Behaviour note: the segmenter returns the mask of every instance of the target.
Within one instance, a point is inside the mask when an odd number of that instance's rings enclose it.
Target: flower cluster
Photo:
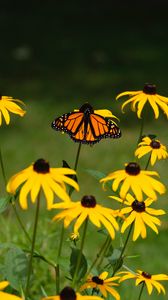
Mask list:
[[[79,190],[77,167],[82,144],[94,145],[105,138],[121,138],[121,131],[116,122],[120,120],[112,112],[106,109],[95,110],[89,103],[84,103],[80,108],[56,118],[51,125],[53,129],[68,134],[73,141],[79,143],[74,169],[71,169],[67,163],[62,167],[52,168],[47,160],[41,158],[32,163],[27,167],[11,177],[8,181],[6,188],[10,201],[14,206],[18,199],[21,208],[26,211],[29,207],[28,202],[36,203],[36,211],[32,239],[28,234],[17,213],[16,214],[23,230],[31,243],[31,248],[27,252],[28,261],[26,282],[21,287],[22,297],[2,291],[10,284],[5,278],[0,284],[0,295],[3,300],[30,300],[31,290],[30,285],[33,267],[33,259],[37,257],[54,269],[56,279],[56,296],[47,296],[44,288],[42,300],[99,300],[110,297],[116,300],[122,299],[119,292],[120,284],[127,279],[135,279],[135,286],[141,285],[140,298],[145,285],[150,296],[154,288],[160,293],[165,293],[165,289],[159,281],[168,280],[168,275],[164,274],[152,275],[139,269],[136,273],[125,265],[125,250],[131,234],[134,243],[138,238],[146,239],[147,235],[147,229],[152,230],[158,235],[158,229],[161,224],[160,217],[166,213],[163,209],[154,207],[159,195],[163,195],[166,191],[165,185],[161,182],[158,172],[152,170],[148,170],[149,164],[153,167],[158,160],[166,159],[168,155],[166,146],[157,139],[149,134],[144,136],[141,128],[138,145],[134,152],[135,157],[132,161],[125,163],[124,167],[118,170],[113,170],[106,176],[101,176],[100,182],[104,191],[109,186],[113,193],[110,198],[108,207],[97,201],[96,197],[87,193],[73,201],[72,193]],[[51,214],[53,223],[63,221],[60,237],[56,262],[49,259],[41,252],[36,250],[36,241],[41,195],[46,199],[47,207]],[[137,112],[137,117],[141,118],[142,111],[146,103],[152,107],[156,120],[159,116],[159,108],[168,116],[168,98],[156,94],[156,86],[152,84],[145,84],[143,90],[132,92],[124,92],[118,95],[117,99],[123,96],[132,96],[122,106],[122,111],[129,102],[132,110]],[[95,235],[101,233],[105,240],[93,262],[88,263],[84,254],[84,248],[88,230],[91,223],[96,230]],[[64,231],[69,228],[72,233],[67,241],[74,244],[71,248],[70,265],[64,269],[70,269],[70,274],[64,276],[69,284],[60,290],[61,280],[61,269],[62,249],[64,241]],[[7,125],[10,121],[9,112],[23,116],[26,112],[16,103],[25,104],[21,101],[5,96],[0,96],[0,126],[2,122],[2,114]],[[138,160],[148,154],[147,165],[143,168]],[[122,243],[115,250],[113,242],[117,235]],[[123,267],[130,271],[117,271]],[[128,235],[125,239],[125,234],[129,227]]]

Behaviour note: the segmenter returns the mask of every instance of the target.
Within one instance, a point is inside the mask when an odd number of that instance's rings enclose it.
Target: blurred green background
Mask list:
[[[114,170],[123,168],[125,162],[132,161],[140,126],[140,121],[128,107],[124,115],[120,111],[122,99],[116,102],[115,98],[118,93],[127,90],[141,90],[146,82],[156,84],[158,93],[162,95],[168,95],[167,77],[168,63],[167,55],[168,51],[168,23],[167,14],[168,6],[167,1],[142,1],[138,2],[124,1],[62,1],[16,1],[2,0],[0,6],[0,30],[1,34],[0,57],[0,89],[2,95],[9,95],[22,100],[26,103],[27,113],[23,119],[13,115],[9,127],[4,124],[1,128],[1,146],[6,170],[7,178],[24,168],[37,159],[42,157],[49,160],[52,166],[61,166],[63,158],[73,167],[78,145],[72,142],[69,137],[51,129],[50,125],[52,121],[63,113],[71,111],[87,101],[97,109],[104,108],[111,109],[120,119],[120,125],[122,132],[122,138],[118,140],[107,139],[92,147],[86,145],[82,146],[78,171],[81,189],[79,194],[74,194],[75,199],[79,198],[84,194],[95,194],[98,200],[104,201],[110,205],[106,196],[113,193],[109,191],[105,194],[97,181],[85,172],[85,169],[96,169],[106,174]],[[167,252],[168,254],[167,235],[168,224],[166,215],[158,237],[149,230],[149,237],[143,242],[140,238],[137,243],[130,244],[127,253],[141,255],[133,260],[128,260],[128,267],[143,268],[150,273],[168,273]],[[49,251],[48,255],[54,259],[55,253],[59,238],[54,226],[50,221],[52,212],[46,214],[44,209],[44,217],[40,222],[39,232],[43,232],[38,242],[43,251]],[[12,241],[18,244],[26,242],[12,213],[1,217],[2,241]],[[163,143],[167,144],[167,120],[161,111],[159,120],[154,120],[153,114],[150,109],[146,111],[144,133],[155,133]],[[44,285],[47,292],[51,294],[54,290],[54,275],[43,267],[43,263],[37,262],[38,270],[36,274],[35,297],[39,297],[40,284]],[[168,162],[160,161],[154,168],[161,176],[161,181],[168,185],[167,172]],[[31,232],[33,220],[29,212],[20,212],[24,219],[27,229]],[[92,230],[88,234],[89,245],[87,252],[94,247],[96,252],[97,244],[100,239],[99,235],[92,246]],[[160,197],[160,202],[156,203],[155,207],[167,209],[167,195]],[[125,288],[124,292],[128,300],[135,299],[134,291]],[[166,297],[153,295],[152,299],[163,299]],[[1,193],[5,194],[1,175]],[[146,159],[142,160],[142,166],[145,167]],[[35,206],[30,206],[32,212]],[[48,250],[46,245],[51,245]]]

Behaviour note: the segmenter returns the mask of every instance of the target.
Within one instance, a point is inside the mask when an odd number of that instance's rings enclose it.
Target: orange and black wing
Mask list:
[[[54,120],[52,124],[52,128],[56,130],[68,133],[72,139],[76,142],[84,143],[89,144],[94,144],[98,142],[103,138],[107,138],[108,137],[113,138],[117,138],[121,136],[121,132],[119,128],[114,124],[110,118],[105,118],[99,115],[93,113],[89,115],[86,116],[84,113],[79,111],[80,112],[76,112],[65,114],[58,118]]]
[[[51,125],[53,129],[64,132],[68,133],[70,135],[76,134],[78,130],[81,126],[83,121],[83,118],[84,114],[80,112],[73,112],[71,113],[63,114],[62,116],[57,118],[53,121]]]
[[[98,142],[103,138],[118,138],[121,136],[121,132],[119,128],[114,123],[110,118],[105,118],[99,115],[92,113],[94,114],[90,114],[89,118],[84,115],[83,119],[79,127],[78,125],[78,129],[71,137],[74,141],[89,144],[94,144]]]

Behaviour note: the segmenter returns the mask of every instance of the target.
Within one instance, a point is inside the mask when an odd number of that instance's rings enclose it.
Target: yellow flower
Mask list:
[[[79,232],[74,233],[74,232],[70,234],[70,240],[73,241],[78,241],[80,236],[79,233]]]
[[[47,203],[47,208],[50,210],[54,200],[54,193],[60,198],[65,201],[70,201],[70,198],[66,191],[65,183],[74,187],[78,192],[79,188],[77,183],[72,179],[65,175],[73,175],[77,173],[69,168],[50,168],[49,163],[43,159],[39,159],[27,168],[23,170],[15,175],[11,177],[7,185],[7,191],[10,193],[15,194],[18,187],[22,184],[19,195],[19,199],[22,209],[27,209],[28,205],[27,204],[27,198],[29,191],[31,198],[32,202],[34,203],[41,188],[44,192]]]
[[[168,153],[166,148],[167,147],[162,144],[161,144],[159,140],[152,139],[149,137],[144,137],[140,143],[139,142],[138,147],[135,152],[135,157],[136,155],[139,159],[140,158],[148,153],[150,153],[151,157],[150,156],[150,161],[152,166],[155,164],[156,160],[166,159],[168,157]]]
[[[67,299],[74,300],[101,300],[103,299],[97,296],[92,296],[88,295],[84,296],[79,294],[80,293],[75,293],[75,291],[70,287],[65,287],[60,293],[60,295],[46,297],[41,300],[69,300]]]
[[[85,289],[90,288],[99,289],[102,294],[105,298],[108,296],[107,292],[109,292],[116,300],[120,300],[120,296],[118,293],[112,286],[118,286],[118,283],[114,283],[115,279],[116,280],[120,278],[118,276],[114,277],[111,277],[107,278],[108,276],[108,272],[104,272],[97,276],[91,276],[87,279],[86,283],[81,286],[80,291],[82,291]]]
[[[135,283],[136,286],[140,284],[141,283],[145,283],[149,295],[152,293],[153,289],[153,287],[156,288],[159,294],[162,292],[165,294],[166,294],[164,287],[158,281],[168,280],[168,275],[164,274],[162,274],[152,275],[146,272],[139,270],[137,270],[137,273],[133,273],[126,271],[119,272],[118,274],[125,274],[122,278],[121,276],[120,282],[121,282],[128,279],[134,279],[136,280]]]
[[[133,241],[137,240],[137,238],[141,235],[142,238],[146,238],[147,234],[145,225],[149,226],[150,228],[158,234],[158,230],[156,226],[161,226],[161,222],[158,218],[154,217],[157,216],[165,214],[165,211],[160,209],[157,210],[150,207],[148,207],[152,204],[153,200],[149,198],[142,202],[140,202],[133,197],[132,195],[128,194],[127,195],[125,201],[124,199],[124,204],[128,206],[127,207],[121,208],[121,214],[126,215],[124,214],[129,214],[127,218],[124,221],[121,228],[121,233],[124,233],[128,226],[134,223],[134,226]],[[110,198],[112,198],[122,203],[123,203],[123,199],[114,196],[110,196]]]
[[[1,291],[6,288],[9,284],[9,282],[7,281],[1,281],[0,284],[0,299],[3,300],[23,300],[23,299],[15,295],[14,295],[4,292]]]
[[[107,175],[107,177],[103,178],[99,181],[103,183],[103,188],[105,187],[105,183],[108,181],[114,180],[112,184],[112,189],[116,192],[118,188],[121,183],[120,190],[120,197],[124,199],[130,188],[133,192],[137,200],[141,201],[143,200],[143,196],[142,192],[146,194],[146,195],[156,201],[157,197],[157,196],[155,192],[156,191],[160,194],[166,193],[165,192],[165,187],[162,183],[155,179],[150,176],[159,176],[157,172],[153,171],[151,171],[141,170],[139,165],[135,162],[131,162],[127,164],[124,170],[119,170],[114,172]]]
[[[61,209],[65,209],[62,212],[57,214],[53,219],[54,221],[64,219],[64,227],[68,227],[71,222],[75,219],[77,219],[74,226],[74,233],[77,233],[79,229],[83,223],[86,219],[87,218],[97,227],[101,227],[101,223],[103,224],[109,233],[112,239],[116,238],[115,237],[115,231],[114,229],[118,230],[119,228],[118,224],[115,219],[116,216],[115,211],[109,208],[106,208],[96,203],[96,200],[94,196],[84,196],[81,200],[81,201],[76,202],[72,202],[53,204],[53,208]]]
[[[10,123],[10,117],[9,112],[20,115],[22,117],[27,112],[24,110],[17,104],[14,102],[17,102],[23,105],[25,104],[20,100],[16,99],[11,98],[13,97],[5,96],[0,96],[0,127],[2,123],[2,114],[4,118],[7,125]]]
[[[131,96],[131,98],[129,100],[125,101],[123,105],[122,106],[122,110],[124,113],[124,108],[127,104],[131,103],[131,109],[135,112],[137,109],[137,114],[138,118],[141,118],[141,113],[144,106],[147,102],[149,103],[153,110],[156,120],[159,116],[159,108],[165,113],[168,118],[168,98],[157,94],[156,91],[156,86],[152,84],[145,84],[143,90],[137,91],[127,91],[119,94],[116,99],[117,99],[123,96]]]

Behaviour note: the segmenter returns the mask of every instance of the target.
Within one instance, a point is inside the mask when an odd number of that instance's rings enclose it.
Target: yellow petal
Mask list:
[[[107,278],[108,274],[108,273],[109,272],[105,271],[103,272],[99,275],[99,277],[100,279],[105,280]]]
[[[113,295],[113,296],[116,300],[120,300],[120,296],[116,290],[108,286],[106,286],[106,290],[112,295]]]
[[[137,95],[142,93],[142,91],[127,91],[123,92],[117,95],[116,100],[119,100],[117,99],[123,96],[128,96]]]
[[[157,105],[155,101],[156,96],[150,95],[148,95],[148,100],[154,112],[155,118],[156,120],[159,116],[159,110]]]
[[[5,300],[23,300],[23,298],[21,298],[15,295],[10,294],[0,291],[0,299]]]
[[[87,217],[88,215],[86,211],[83,211],[79,217],[78,218],[74,226],[74,232],[78,232],[80,227],[83,223]]]
[[[144,106],[147,100],[145,97],[142,101],[141,99],[141,102],[138,103],[137,114],[138,118],[141,118],[141,113]]]
[[[8,125],[10,121],[10,117],[8,112],[6,108],[5,107],[1,107],[1,111],[4,117],[6,124]]]
[[[161,101],[159,100],[161,99],[156,99],[156,102],[160,107],[166,115],[168,118],[168,105],[165,103]]]
[[[0,284],[0,290],[2,290],[6,288],[9,284],[9,282],[7,281],[1,281]]]
[[[33,179],[31,178],[27,180],[22,187],[20,191],[19,199],[20,205],[24,210],[28,208],[27,201],[27,196],[30,191],[31,190],[34,183]]]
[[[136,213],[133,211],[125,220],[121,228],[121,233],[124,233],[128,226],[132,223],[133,223],[136,217]]]

